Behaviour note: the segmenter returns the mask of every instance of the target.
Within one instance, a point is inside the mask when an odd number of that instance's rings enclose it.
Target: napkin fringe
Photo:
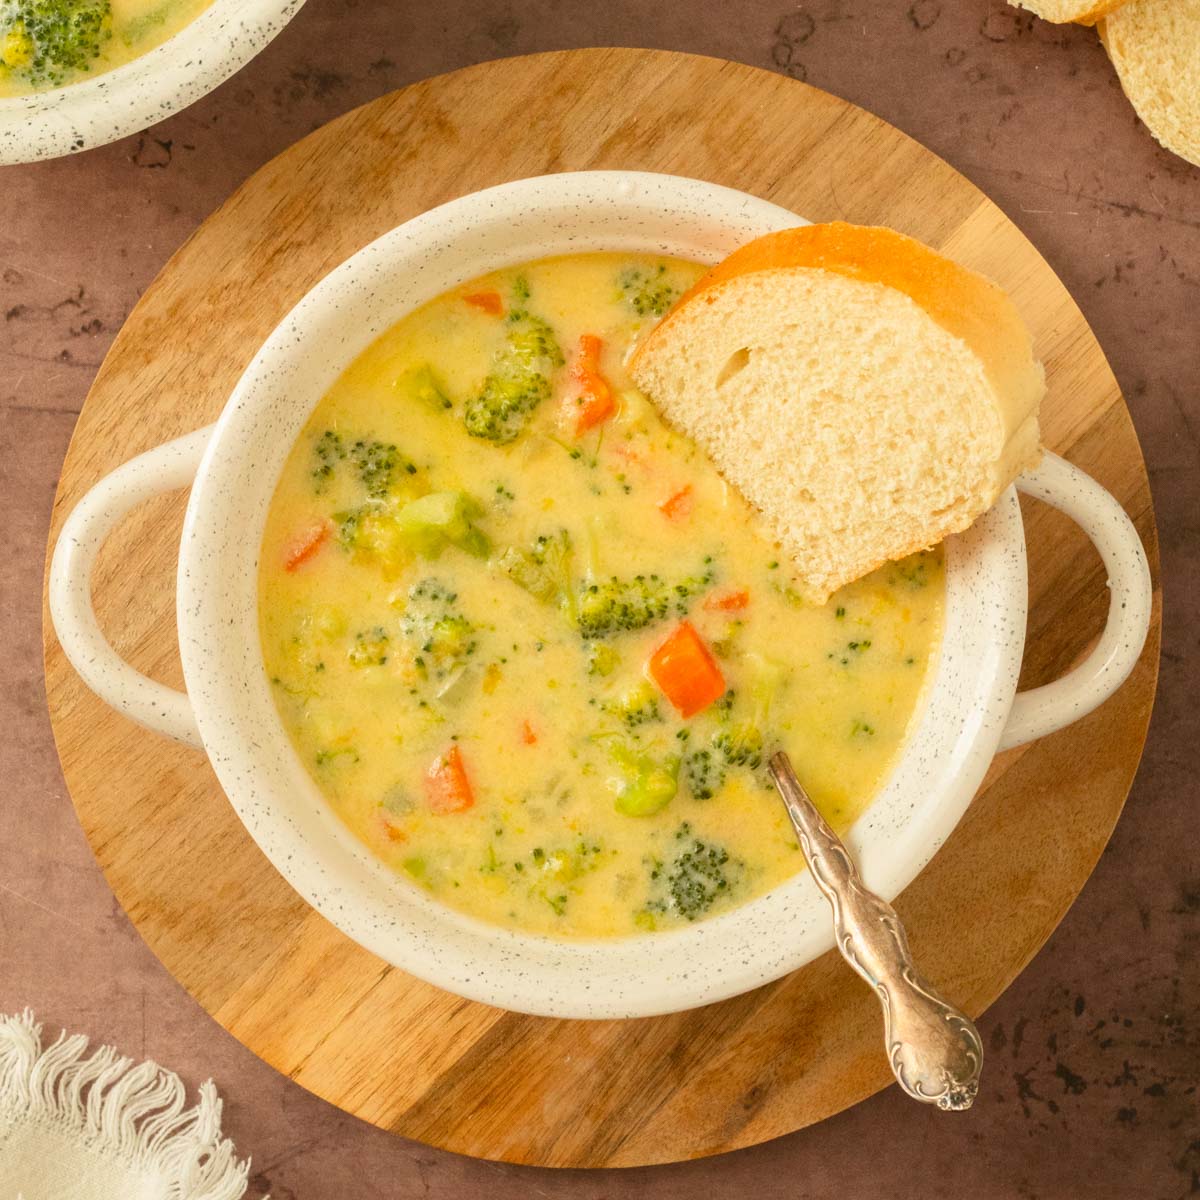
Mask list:
[[[42,1049],[42,1028],[28,1008],[21,1014],[0,1017],[0,1132],[24,1120],[76,1136],[98,1150],[112,1152],[139,1169],[162,1177],[165,1200],[240,1200],[246,1189],[251,1160],[237,1161],[233,1143],[220,1135],[222,1103],[211,1080],[200,1085],[198,1106],[185,1111],[186,1090],[178,1076],[148,1060],[137,1065],[110,1046],[99,1047],[87,1058],[88,1038],[62,1032],[53,1044]]]

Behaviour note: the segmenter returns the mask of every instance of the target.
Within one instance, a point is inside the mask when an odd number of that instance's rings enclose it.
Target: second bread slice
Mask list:
[[[1100,35],[1126,94],[1143,122],[1161,145],[1194,164],[1200,165],[1200,0],[1133,0],[1100,21]]]
[[[668,418],[704,447],[727,479],[758,507],[794,565],[796,582],[807,599],[821,604],[833,591],[887,561],[929,546],[970,524],[1039,454],[1037,413],[1045,378],[1017,309],[999,287],[894,230],[834,223],[802,227],[766,236],[737,251],[698,282],[639,346],[630,362],[635,378]]]
[[[1108,13],[1119,7],[1126,0],[1009,0],[1014,4],[1031,12],[1045,20],[1056,23],[1075,23],[1091,25]]]

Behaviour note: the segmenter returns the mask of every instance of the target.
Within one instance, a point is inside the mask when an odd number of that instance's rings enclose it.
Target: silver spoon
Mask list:
[[[902,1089],[911,1097],[946,1110],[969,1109],[977,1093],[984,1052],[977,1029],[968,1017],[941,997],[916,969],[901,922],[892,906],[865,888],[857,869],[839,838],[824,820],[798,780],[786,754],[778,752],[769,761],[769,772],[783,799],[814,879],[833,909],[837,949],[856,972],[872,986],[883,1008],[885,1044],[891,1068]]]

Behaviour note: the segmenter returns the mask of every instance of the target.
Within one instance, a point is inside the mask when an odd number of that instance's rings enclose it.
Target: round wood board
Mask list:
[[[518,177],[573,169],[632,168],[697,176],[749,191],[811,218],[894,225],[994,278],[1010,291],[1033,329],[1050,385],[1043,413],[1045,441],[1109,487],[1139,526],[1157,579],[1156,534],[1143,458],[1117,385],[1084,319],[1048,265],[995,206],[944,162],[877,118],[825,93],[759,69],[681,54],[613,49],[549,54],[483,64],[392,93],[325,126],[261,169],[180,249],[134,310],[103,364],[81,414],[58,487],[51,538],[89,485],[133,454],[214,419],[258,346],[303,293],[343,259],[393,226],[455,196]],[[267,862],[238,822],[204,757],[137,728],[89,694],[66,663],[47,622],[46,667],[50,713],[67,782],[87,836],[121,904],[168,969],[227,1030],[280,1071],[323,1098],[387,1130],[468,1155],[552,1166],[620,1166],[675,1161],[744,1147],[817,1122],[888,1084],[877,1001],[832,953],[778,983],[699,1011],[629,1022],[574,1022],[515,1015],[459,999],[393,969],[346,938],[301,900]],[[1153,627],[1138,667],[1117,697],[1067,731],[997,759],[961,826],[897,904],[926,973],[974,1015],[993,1001],[1044,943],[1088,878],[1119,814],[1140,757],[1155,688],[1159,641],[1158,588]],[[156,678],[181,686],[174,627],[174,575],[184,495],[159,499],[132,516],[104,548],[94,587],[102,623],[122,653]],[[1098,555],[1063,517],[1029,504],[1031,614],[1023,687],[1058,676],[1086,651],[1103,623],[1108,593]]]

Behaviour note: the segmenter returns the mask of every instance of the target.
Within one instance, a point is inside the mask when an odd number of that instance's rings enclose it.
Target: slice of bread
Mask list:
[[[733,253],[698,282],[636,348],[629,362],[635,378],[670,421],[697,440],[727,479],[758,508],[792,562],[798,590],[814,604],[883,563],[934,544],[971,524],[1040,453],[1037,410],[1045,389],[1043,368],[1033,357],[1031,338],[1014,305],[999,287],[910,238],[889,229],[834,223],[790,229],[761,238]]]
[[[1125,92],[1143,122],[1161,145],[1196,165],[1200,165],[1200,0],[1132,0],[1100,22],[1099,32]]]
[[[1055,23],[1075,23],[1091,25],[1108,13],[1121,6],[1127,0],[1008,0],[1014,6],[1023,8],[1048,21]]]

